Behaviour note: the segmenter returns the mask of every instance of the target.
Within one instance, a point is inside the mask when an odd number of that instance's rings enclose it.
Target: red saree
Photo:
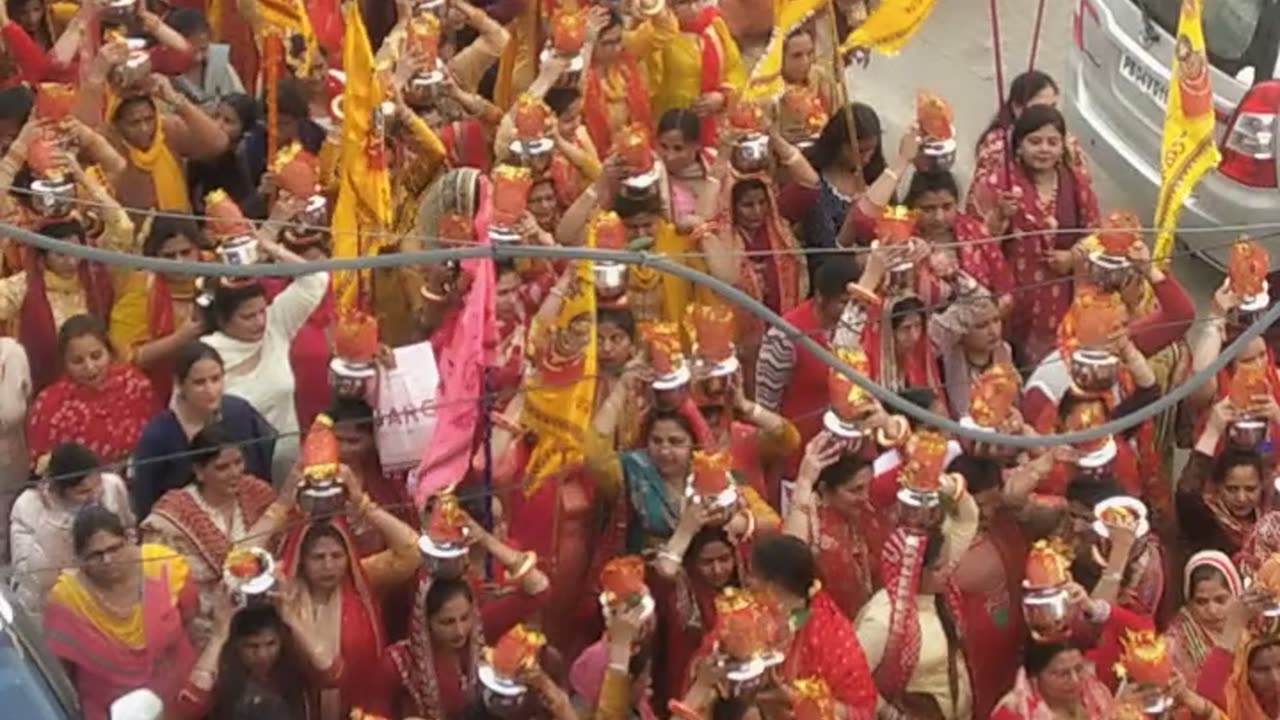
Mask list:
[[[881,518],[868,506],[856,523],[852,522],[831,508],[819,506],[817,512],[816,536],[814,550],[819,576],[832,599],[846,617],[852,621],[880,583],[874,559],[878,557],[884,538]]]
[[[339,517],[331,522],[343,539],[349,561],[348,573],[341,588],[341,607],[340,650],[343,672],[335,698],[332,691],[322,693],[321,702],[323,709],[336,704],[343,716],[353,707],[359,707],[369,712],[385,715],[391,713],[385,689],[375,682],[371,682],[367,671],[377,667],[384,647],[383,628],[378,601],[361,565],[344,518]],[[308,522],[294,529],[285,539],[280,556],[285,575],[299,578],[301,541],[315,522]]]
[[[1007,662],[982,662],[983,658],[1020,658],[1026,633],[1020,602],[1022,581],[1027,547],[1015,518],[1002,513],[993,518],[989,526],[981,529],[956,571],[956,582],[959,589],[963,619],[967,632],[964,642],[966,658],[975,658],[969,665],[975,718],[987,718],[1000,700],[1013,686],[1018,668]],[[969,569],[970,558],[986,566]]]
[[[692,21],[680,23],[680,31],[698,36],[701,52],[700,75],[700,89],[703,94],[721,91],[721,75],[724,62],[721,41],[713,26],[714,22],[721,17],[719,9],[715,7],[705,7]],[[717,146],[717,115],[710,114],[701,118],[701,143],[704,148],[713,148]]]
[[[82,385],[68,378],[64,378],[44,389],[37,397],[28,415],[27,434],[29,454],[33,461],[63,443],[73,442],[86,446],[103,463],[112,463],[124,460],[131,454],[154,407],[151,385],[138,369],[130,365],[119,364],[110,366],[102,383],[96,389]]]
[[[1014,294],[1015,304],[1023,311],[1010,315],[1005,334],[1015,348],[1022,348],[1025,361],[1038,362],[1056,347],[1058,325],[1069,307],[1073,296],[1071,275],[1057,276],[1045,259],[1054,250],[1070,250],[1082,236],[1099,225],[1099,206],[1087,173],[1075,166],[1059,166],[1057,194],[1048,200],[1041,198],[1037,189],[1020,164],[1015,164],[1011,186],[1021,193],[1021,201],[1007,231],[1018,236],[1003,243],[1005,258],[1021,282]],[[977,207],[974,216],[983,217],[998,205],[1001,194],[1010,184],[1003,167],[985,175],[970,192]]]
[[[789,682],[799,679],[818,677],[826,681],[835,700],[846,706],[849,720],[870,720],[874,717],[877,700],[877,689],[850,621],[844,616],[826,591],[820,590],[810,599],[808,615],[803,624],[793,635],[791,646],[781,667],[783,678]]]
[[[38,392],[56,380],[62,364],[57,345],[58,328],[46,290],[44,265],[34,252],[27,252],[25,268],[27,287],[18,318],[18,339],[26,350],[30,364],[34,392]],[[113,288],[110,276],[103,265],[81,261],[78,273],[79,288],[83,291],[87,312],[105,321],[109,318],[113,300]]]
[[[687,569],[675,580],[666,580],[650,574],[649,582],[656,604],[658,646],[655,650],[655,657],[662,658],[661,669],[655,664],[654,691],[654,707],[666,707],[667,700],[682,698],[689,680],[689,670],[695,659],[709,649],[704,644],[709,632],[715,627],[717,616],[715,605],[716,590],[708,585]]]

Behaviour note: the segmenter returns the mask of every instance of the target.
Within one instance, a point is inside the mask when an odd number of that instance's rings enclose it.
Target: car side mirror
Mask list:
[[[109,716],[111,720],[162,720],[164,713],[163,702],[154,692],[145,688],[128,692],[111,703]]]

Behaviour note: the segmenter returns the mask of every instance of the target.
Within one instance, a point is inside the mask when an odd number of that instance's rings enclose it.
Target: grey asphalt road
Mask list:
[[[968,182],[973,168],[973,143],[986,127],[997,107],[992,34],[986,0],[940,0],[923,28],[897,57],[874,56],[867,68],[851,68],[846,79],[852,97],[872,105],[881,115],[886,151],[893,149],[912,118],[916,91],[922,89],[943,95],[953,106],[961,147],[954,172],[963,184]],[[1061,86],[1067,86],[1069,55],[1072,44],[1072,1],[1047,0],[1036,66],[1058,79]],[[998,0],[1005,82],[1028,67],[1036,0]],[[1223,277],[1218,271],[1185,254],[1174,259],[1174,272],[1202,308]],[[1141,205],[1095,165],[1093,181],[1104,213],[1114,209],[1128,209],[1149,220],[1155,210],[1149,204]]]

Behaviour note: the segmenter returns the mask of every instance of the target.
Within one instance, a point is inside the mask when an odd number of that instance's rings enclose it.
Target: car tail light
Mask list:
[[[1100,22],[1098,13],[1096,9],[1089,0],[1080,0],[1079,7],[1073,17],[1073,35],[1077,49],[1085,50],[1084,39],[1084,21],[1086,14],[1091,18],[1096,25]]]
[[[1221,145],[1222,158],[1218,169],[1221,174],[1243,185],[1262,188],[1276,188],[1277,181],[1275,149],[1278,117],[1280,113],[1280,81],[1271,80],[1259,83],[1248,91],[1228,123]]]

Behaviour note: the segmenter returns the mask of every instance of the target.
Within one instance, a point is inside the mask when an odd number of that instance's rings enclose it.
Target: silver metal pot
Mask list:
[[[362,400],[373,396],[377,382],[377,370],[373,364],[364,365],[354,364],[343,359],[334,357],[329,364],[329,384],[332,392],[339,398],[358,399]]]
[[[1101,393],[1110,390],[1116,383],[1121,362],[1117,356],[1106,350],[1080,348],[1072,352],[1071,357],[1070,370],[1072,379],[1077,388],[1087,393]]]
[[[446,89],[444,73],[438,70],[422,73],[411,78],[404,91],[405,102],[412,108],[425,108],[434,107],[439,99],[445,95]]]
[[[243,235],[229,239],[221,244],[217,251],[223,262],[229,265],[248,265],[256,263],[259,257],[257,240],[253,236]]]
[[[494,225],[489,227],[488,234],[489,239],[495,244],[502,245],[510,245],[519,244],[522,239],[521,234],[514,228]]]
[[[1267,439],[1269,423],[1265,419],[1245,418],[1228,423],[1227,436],[1229,442],[1233,447],[1250,450],[1256,449]]]
[[[100,18],[111,23],[125,24],[133,17],[137,15],[137,0],[100,0],[98,13]]]
[[[922,143],[915,161],[916,168],[922,172],[937,172],[950,171],[956,159],[957,145],[955,138],[944,140],[925,139]]]
[[[139,38],[127,38],[126,42],[129,48],[129,53],[126,59],[112,68],[110,72],[111,82],[117,87],[123,89],[136,89],[148,81],[152,73],[152,67],[150,55],[146,50],[146,40]]]
[[[1135,273],[1135,269],[1131,261],[1127,258],[1118,256],[1108,255],[1101,252],[1094,252],[1089,255],[1088,273],[1091,280],[1101,289],[1108,292],[1117,292],[1124,288],[1130,281]]]
[[[31,194],[31,204],[37,213],[46,218],[54,218],[63,217],[69,214],[73,208],[76,194],[74,182],[65,177],[58,177],[33,180],[30,185]]]
[[[328,482],[304,482],[298,491],[298,503],[302,510],[312,517],[333,515],[342,511],[346,504],[348,497],[347,488],[341,483],[335,480]]]
[[[595,289],[598,296],[608,299],[615,298],[626,292],[627,286],[627,265],[620,263],[597,261],[592,264],[593,275],[595,280]]]
[[[770,163],[769,142],[768,136],[760,133],[750,133],[736,141],[732,149],[730,160],[734,169],[740,173],[751,174],[767,171]]]
[[[1024,589],[1022,601],[1023,611],[1027,626],[1034,640],[1042,643],[1057,642],[1070,635],[1068,596],[1064,587],[1052,587],[1054,588]]]

